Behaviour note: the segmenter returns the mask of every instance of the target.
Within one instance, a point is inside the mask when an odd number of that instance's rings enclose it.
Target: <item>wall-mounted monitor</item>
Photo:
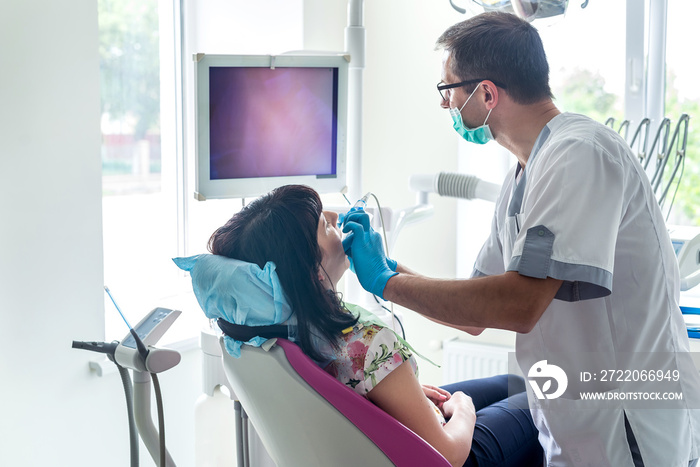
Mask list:
[[[345,55],[290,55],[269,56],[196,54],[195,58],[196,114],[196,198],[202,200],[214,198],[238,198],[259,196],[278,186],[293,183],[309,185],[321,193],[344,192],[346,188],[346,172],[348,65],[349,57]]]

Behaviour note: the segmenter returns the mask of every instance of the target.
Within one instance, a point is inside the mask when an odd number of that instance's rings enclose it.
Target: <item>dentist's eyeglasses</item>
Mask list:
[[[471,84],[479,83],[487,79],[472,79],[457,83],[449,84],[444,84],[441,80],[437,85],[437,89],[440,94],[443,101],[449,100],[450,93],[449,90],[455,88]],[[495,85],[504,89],[508,88],[503,84],[493,80],[488,80],[495,84]]]

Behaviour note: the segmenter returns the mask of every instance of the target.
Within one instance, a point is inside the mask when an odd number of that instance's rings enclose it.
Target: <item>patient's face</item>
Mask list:
[[[343,249],[342,242],[342,235],[340,230],[337,226],[338,214],[331,211],[323,211],[320,217],[317,232],[317,240],[322,252],[322,267],[328,275],[332,283],[328,285],[334,289],[337,283],[349,266],[349,261]],[[322,281],[329,281],[321,270]]]

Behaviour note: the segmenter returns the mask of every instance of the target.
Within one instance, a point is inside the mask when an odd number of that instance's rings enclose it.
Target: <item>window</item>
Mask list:
[[[182,309],[183,304],[193,301],[191,289],[170,259],[178,254],[178,180],[176,174],[176,109],[175,65],[172,58],[175,54],[175,37],[172,5],[156,0],[98,0],[100,54],[102,156],[103,170],[103,210],[104,280],[132,327],[153,308],[160,306]],[[111,301],[105,295],[106,339],[121,339],[128,331]],[[187,329],[188,316],[181,316],[172,329]]]
[[[697,80],[700,75],[700,63],[687,51],[695,44],[700,43],[700,32],[694,24],[694,20],[700,12],[700,3],[692,0],[674,0],[668,2],[668,18],[666,56],[666,66],[665,113],[672,121],[674,130],[679,118],[683,113],[691,116],[684,169],[669,222],[675,224],[700,226],[700,127],[697,120],[700,116],[700,85]],[[672,151],[670,163],[676,155]]]
[[[618,130],[624,114],[625,58],[625,2],[589,2],[586,8],[581,8],[579,3],[570,3],[566,15],[541,24],[534,23],[541,35],[550,67],[550,81],[556,104],[560,110],[584,114],[603,123],[610,117],[615,118]],[[605,34],[591,33],[593,28],[598,31],[605,31]]]
[[[700,44],[700,32],[695,25],[693,20],[700,11],[700,3],[692,0],[674,0],[668,2],[667,22],[665,104],[665,113],[673,122],[673,130],[682,113],[690,116],[688,139],[681,179],[677,187],[674,204],[668,223],[673,224],[700,227],[700,126],[697,121],[700,116],[700,87],[697,79],[700,74],[700,66],[698,62],[688,50],[693,48],[691,44]],[[700,287],[696,286],[688,291],[682,293],[682,304],[696,306],[700,305]],[[675,145],[671,150],[669,162],[672,163],[677,154]]]

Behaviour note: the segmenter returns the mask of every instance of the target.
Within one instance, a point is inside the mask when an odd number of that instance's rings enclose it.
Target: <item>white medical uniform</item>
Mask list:
[[[523,171],[517,164],[508,176],[498,199],[491,233],[475,263],[474,276],[501,274],[508,270],[536,278],[554,277],[565,282],[531,333],[516,335],[516,358],[525,376],[537,361],[548,360],[568,372],[568,388],[562,397],[542,401],[528,388],[531,410],[549,466],[684,467],[700,453],[700,376],[688,363],[689,342],[679,306],[679,275],[677,263],[661,212],[646,175],[626,142],[611,129],[580,115],[562,113],[550,121],[540,134]],[[608,403],[605,410],[595,408],[594,402],[582,400],[579,392],[584,386],[579,371],[624,368],[680,370],[682,380],[675,385],[684,398],[670,409],[659,409],[658,403],[623,400]],[[586,383],[602,392],[658,391],[656,382],[608,382]]]

